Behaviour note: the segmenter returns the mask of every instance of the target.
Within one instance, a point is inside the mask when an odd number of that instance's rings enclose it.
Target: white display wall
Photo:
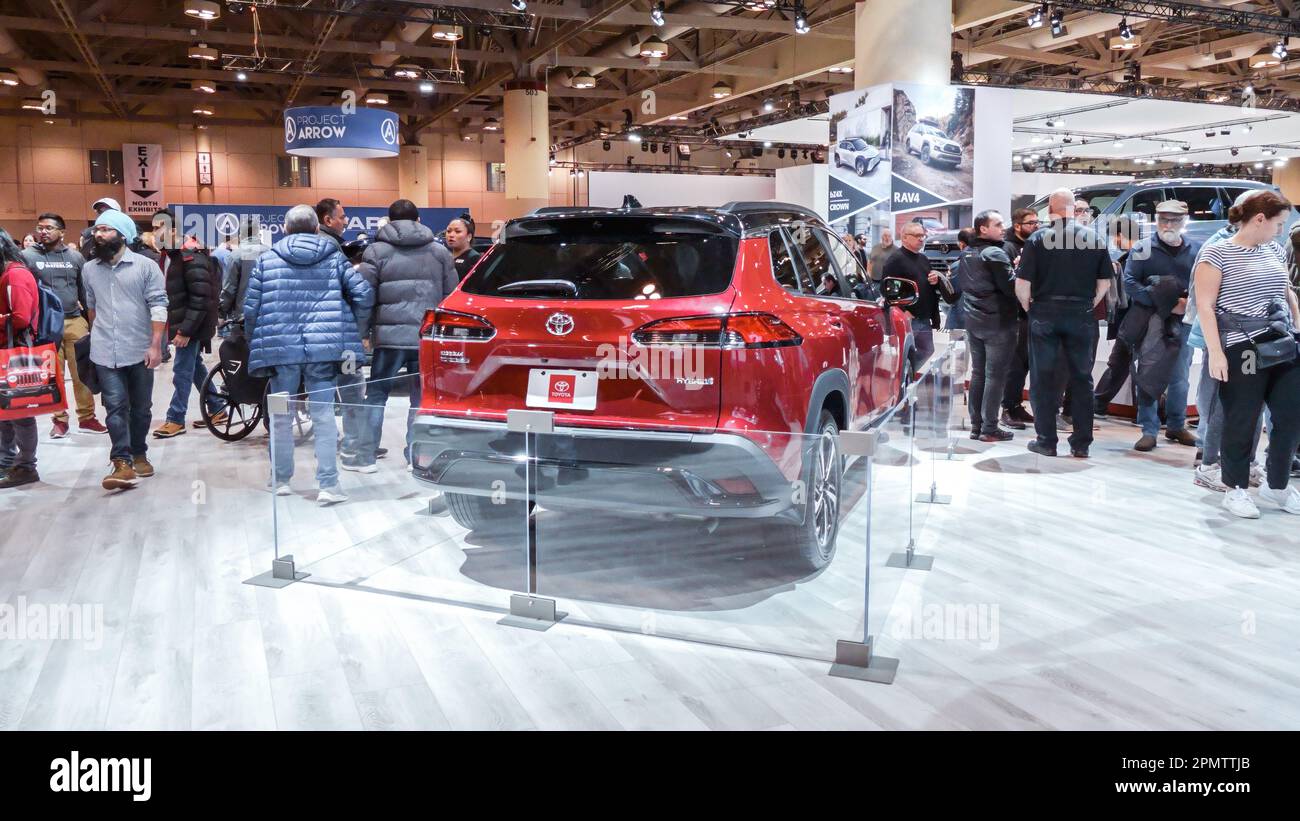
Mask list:
[[[770,201],[776,199],[776,181],[774,177],[620,172],[590,172],[589,177],[589,205],[596,207],[620,207],[626,194],[634,195],[645,207],[688,206],[716,206],[735,201]]]

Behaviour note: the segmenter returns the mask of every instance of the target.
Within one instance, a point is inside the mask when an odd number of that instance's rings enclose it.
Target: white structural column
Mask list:
[[[952,0],[858,0],[855,9],[855,87],[859,89],[890,82],[909,82],[933,85],[946,85],[950,82],[952,41]]]
[[[545,83],[533,80],[511,80],[506,86],[504,101],[505,173],[505,196],[508,217],[520,216],[538,207],[546,206],[549,201],[549,151],[548,96]]]

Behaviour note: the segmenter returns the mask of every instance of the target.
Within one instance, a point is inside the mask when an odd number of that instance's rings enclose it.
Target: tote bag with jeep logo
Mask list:
[[[20,334],[15,334],[11,315],[5,322],[6,347],[0,348],[0,421],[10,421],[66,410],[66,397],[57,358],[57,345],[48,342],[38,343],[31,328]]]

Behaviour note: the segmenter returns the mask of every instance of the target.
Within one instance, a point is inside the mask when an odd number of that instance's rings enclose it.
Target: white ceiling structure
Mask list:
[[[1300,157],[1300,115],[1270,110],[1204,103],[1190,103],[1039,91],[1016,91],[1013,98],[1014,126],[1014,150],[1018,156],[1054,153],[1084,166],[1108,159],[1114,167],[1131,168],[1135,161],[1153,160],[1158,164],[1206,163],[1211,164],[1262,163],[1261,169],[1283,159]]]

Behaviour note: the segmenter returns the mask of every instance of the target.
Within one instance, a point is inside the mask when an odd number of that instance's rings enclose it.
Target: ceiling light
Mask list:
[[[1051,12],[1049,21],[1051,32],[1053,37],[1060,37],[1067,33],[1064,23],[1064,13],[1061,9],[1057,8]]]
[[[1253,130],[1253,126],[1249,124],[1245,124],[1242,128],[1242,134],[1250,134]]]
[[[243,71],[238,71],[235,76],[238,81],[242,82],[247,80],[248,78],[247,74]]]
[[[430,27],[431,35],[433,39],[447,42],[454,42],[463,39],[464,35],[463,29],[460,26],[452,24],[435,24]]]
[[[384,93],[371,91],[366,94],[364,102],[369,105],[386,105],[390,102],[388,96]]]
[[[214,114],[214,110],[210,106],[203,104],[195,106],[192,110],[193,114],[201,116],[211,116]]]
[[[420,77],[422,73],[419,66],[412,64],[400,64],[395,66],[392,73],[395,78],[402,79],[416,79]]]
[[[671,115],[666,118],[670,121],[685,121],[689,119],[687,115]]]
[[[22,109],[27,110],[44,111],[44,104],[42,98],[31,97],[23,99]]]
[[[487,131],[497,131],[500,127],[498,120],[492,117],[488,117],[484,122],[482,128]]]
[[[198,60],[209,61],[209,62],[218,60],[220,56],[218,49],[208,47],[206,43],[201,42],[190,47],[188,51],[189,58]]]
[[[806,13],[801,1],[795,8],[794,27],[795,34],[805,34],[810,31],[810,27],[808,23]]]
[[[766,112],[770,112],[774,110],[775,106],[774,101],[770,98],[766,98],[763,103],[763,110]]]
[[[1284,167],[1287,163],[1287,158],[1278,158],[1274,163],[1274,167]]]
[[[220,17],[221,10],[219,4],[210,0],[187,0],[184,4],[184,13],[188,16],[205,21],[209,21],[214,20]]]
[[[571,82],[574,89],[587,89],[594,88],[596,84],[596,78],[588,72],[584,70],[573,76]]]
[[[474,141],[475,137],[471,134],[464,134],[462,138],[464,142],[469,142]]]
[[[654,34],[641,43],[639,52],[640,56],[654,59],[660,59],[668,55],[669,49],[667,43]]]
[[[711,96],[715,99],[722,99],[732,95],[732,88],[724,82],[719,81],[712,86],[711,91]]]
[[[1253,167],[1257,169],[1261,169],[1265,166],[1263,162],[1255,162]]]
[[[634,143],[640,143],[642,139],[641,135],[634,131],[628,133],[628,140]]]
[[[1122,20],[1119,26],[1118,31],[1120,37],[1125,40],[1131,40],[1134,38],[1134,34],[1130,25],[1125,16]]]
[[[526,10],[527,6],[526,0],[511,0],[511,6],[515,11],[519,12],[523,12]]]
[[[557,163],[557,160],[554,154],[549,155],[549,165],[554,167]]]
[[[834,66],[829,69],[829,73],[835,73],[846,74],[853,73],[854,70],[852,66]]]
[[[665,3],[660,0],[653,7],[650,13],[650,19],[653,26],[664,26]]]
[[[1112,36],[1109,41],[1109,49],[1119,51],[1129,51],[1134,50],[1140,47],[1142,43],[1141,38],[1134,36],[1129,38],[1125,38],[1121,36]]]
[[[1268,147],[1264,147],[1261,152],[1266,156],[1271,156],[1275,154],[1276,150],[1272,148]]]
[[[1013,155],[1012,159],[1014,163],[1018,163],[1022,160],[1020,155]]]
[[[1286,61],[1289,56],[1289,51],[1285,39],[1280,39],[1273,48],[1272,55],[1280,61]]]
[[[217,89],[214,82],[210,80],[201,80],[192,81],[191,86],[192,90],[209,94],[215,93]]]
[[[604,151],[611,151],[611,142],[605,139],[602,143],[602,147]]]
[[[1043,19],[1047,10],[1047,4],[1045,3],[1040,6],[1031,12],[1027,20],[1028,27],[1033,28],[1040,28],[1043,23]]]
[[[1254,95],[1255,91],[1252,84],[1248,82],[1243,88],[1242,92],[1244,96],[1248,97]]]
[[[772,141],[768,140],[764,140],[763,143],[763,147],[766,148],[771,148],[773,144]]]
[[[1249,64],[1251,68],[1263,68],[1278,66],[1282,61],[1277,55],[1275,49],[1271,50],[1267,48],[1262,49],[1250,59]]]
[[[10,70],[5,69],[0,71],[0,85],[11,86],[15,86],[19,85],[20,81],[16,73]]]
[[[1209,138],[1213,138],[1215,135],[1215,131],[1212,129],[1205,131],[1205,137]]]
[[[420,82],[418,88],[421,94],[430,94],[434,92],[436,86],[431,82],[427,80]]]
[[[1123,148],[1124,144],[1121,140],[1116,140],[1112,143],[1112,147],[1117,148]]]

